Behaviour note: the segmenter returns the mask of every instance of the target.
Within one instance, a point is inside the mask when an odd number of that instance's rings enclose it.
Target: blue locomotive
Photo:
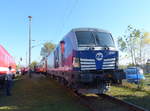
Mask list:
[[[125,76],[123,70],[118,69],[118,52],[115,47],[114,41],[111,34],[107,31],[94,28],[75,28],[77,29],[72,29],[60,42],[57,46],[54,51],[50,53],[47,57],[47,72],[51,77],[55,78],[61,82],[72,88],[76,90],[80,93],[105,93],[109,88],[110,83],[120,83],[123,78],[124,80]]]

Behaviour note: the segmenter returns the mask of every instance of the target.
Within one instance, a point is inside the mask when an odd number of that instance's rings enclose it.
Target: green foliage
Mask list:
[[[119,65],[119,69],[123,69],[127,68],[127,65]]]
[[[131,83],[129,87],[131,88],[116,86],[112,86],[110,91],[106,93],[112,96],[114,96],[122,100],[124,100],[128,102],[130,102],[134,104],[142,107],[148,109],[146,110],[150,110],[150,104],[149,106],[150,100],[150,89],[149,91],[145,91],[135,90],[134,89],[132,86],[132,85]],[[136,86],[134,83],[135,87],[136,87]]]
[[[146,44],[150,44],[150,32],[145,32],[144,35],[144,43]]]
[[[149,87],[146,85],[145,80],[140,80],[139,84],[130,83],[126,81],[123,81],[122,83],[122,87],[128,88],[133,90],[136,91],[140,91],[149,92]]]
[[[125,45],[127,45],[125,41],[124,41],[122,37],[119,37],[118,40],[118,44],[119,48],[121,51],[125,51],[127,48],[127,46]]]
[[[17,70],[20,69],[21,66],[20,65],[16,65],[16,68]]]
[[[122,86],[127,88],[137,90],[137,85],[132,83],[126,82],[128,81],[123,81],[122,84]]]
[[[145,73],[144,75],[150,76],[150,73]]]
[[[142,64],[144,60],[144,53],[145,53],[143,49],[144,49],[145,44],[144,39],[145,41],[145,36],[147,36],[147,34],[139,29],[135,28],[130,25],[127,28],[126,32],[124,33],[126,34],[118,38],[118,44],[119,50],[123,52],[124,53],[126,54],[123,56],[130,58],[131,58],[132,62],[131,64],[134,65]]]
[[[143,89],[144,91],[145,83],[144,85],[144,80],[141,80],[139,84],[138,85],[138,89],[142,91]]]
[[[34,67],[39,63],[35,61],[34,61],[30,64],[30,68],[33,69],[34,69]]]
[[[55,46],[56,45],[51,42],[45,42],[42,48],[41,49],[40,55],[44,57],[48,55],[53,49],[54,51]]]

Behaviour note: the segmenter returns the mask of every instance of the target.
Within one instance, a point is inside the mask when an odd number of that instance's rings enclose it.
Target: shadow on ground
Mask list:
[[[73,96],[59,85],[58,83],[54,81],[49,79],[44,77],[46,76],[34,74],[32,78],[30,80],[27,75],[23,76],[16,81],[13,88],[12,93],[14,95],[10,96],[5,96],[4,91],[1,91],[0,96],[0,111],[88,111],[88,109],[78,103],[77,102],[76,98]]]

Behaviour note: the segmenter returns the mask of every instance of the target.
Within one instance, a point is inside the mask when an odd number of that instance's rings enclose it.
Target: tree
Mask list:
[[[54,51],[55,46],[56,45],[51,42],[45,42],[42,48],[41,49],[40,55],[43,57],[47,56],[53,49]]]
[[[36,68],[34,67],[39,63],[35,61],[34,61],[30,64],[30,68],[32,69]]]
[[[144,43],[146,44],[150,44],[150,33],[149,32],[145,32],[144,35]]]
[[[130,24],[127,28],[127,30],[124,36],[119,37],[118,40],[118,46],[120,50],[121,51],[125,53],[125,56],[131,58],[132,64],[133,65],[143,64],[144,59],[144,55],[145,51],[144,50],[145,42],[144,42],[147,35],[146,32],[144,32],[131,26]]]

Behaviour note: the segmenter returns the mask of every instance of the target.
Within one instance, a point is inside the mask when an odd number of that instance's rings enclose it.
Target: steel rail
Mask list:
[[[117,98],[106,94],[97,94],[98,98],[94,97],[94,99],[98,99],[100,97],[104,99],[106,99],[113,102],[114,103],[115,101],[115,103],[123,106],[127,108],[128,109],[130,110],[128,111],[148,111],[148,110],[141,107],[137,105],[131,103]],[[99,109],[95,109],[90,106],[91,105],[86,102],[90,100],[89,98],[88,100],[88,97],[82,95],[74,92],[71,90],[70,90],[72,94],[74,94],[77,98],[78,96],[78,98],[82,103],[83,104],[89,109],[92,111],[96,111]]]
[[[118,99],[118,98],[108,95],[104,94],[97,94],[98,97],[92,97],[92,99],[97,99],[99,101],[98,99],[101,98],[103,98],[105,100],[113,101],[111,102],[117,104],[122,105],[122,107],[126,107],[125,108],[129,110],[127,111],[148,111],[148,110],[134,104],[127,102],[123,100]],[[80,94],[75,91],[74,91],[70,88],[62,84],[60,84],[61,87],[66,89],[67,90],[78,99],[76,100],[91,111],[100,111],[100,109],[96,109],[91,106],[90,101],[91,98],[89,97],[83,96],[85,95]],[[55,79],[54,81],[56,81]]]
[[[141,107],[137,105],[131,103],[117,98],[109,95],[103,94],[99,94],[98,96],[109,100],[113,101],[117,103],[125,106],[129,108],[130,110],[135,111],[148,111],[148,110]]]

